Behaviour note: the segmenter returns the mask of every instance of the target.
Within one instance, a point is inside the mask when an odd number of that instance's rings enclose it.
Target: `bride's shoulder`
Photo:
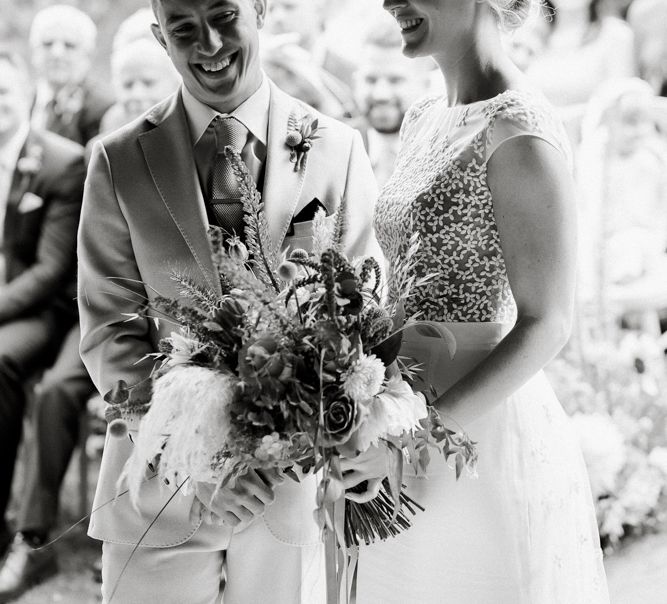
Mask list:
[[[486,104],[484,112],[490,124],[501,121],[515,122],[517,125],[522,124],[527,127],[549,124],[558,120],[556,111],[543,94],[535,89],[524,88],[520,89],[509,89],[493,98]]]
[[[525,135],[530,135],[545,139],[556,147],[568,157],[570,156],[569,142],[565,129],[557,112],[542,93],[536,90],[527,88],[507,90],[489,101],[484,108],[487,126],[486,130],[487,158],[503,142],[516,136]]]

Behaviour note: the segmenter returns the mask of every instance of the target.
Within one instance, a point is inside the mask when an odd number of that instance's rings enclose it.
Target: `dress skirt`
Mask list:
[[[500,401],[488,414],[462,427],[477,444],[479,459],[476,478],[463,474],[459,481],[440,455],[432,455],[427,477],[403,476],[409,495],[427,509],[413,518],[413,528],[393,539],[360,548],[357,604],[599,604],[609,602],[593,505],[585,465],[574,433],[544,374],[540,372],[508,399]],[[456,339],[457,351],[451,359],[444,340],[407,331],[400,355],[415,358],[423,365],[422,377],[441,393],[476,366],[502,339],[512,326],[495,323],[445,323]],[[446,426],[458,428],[445,417]]]

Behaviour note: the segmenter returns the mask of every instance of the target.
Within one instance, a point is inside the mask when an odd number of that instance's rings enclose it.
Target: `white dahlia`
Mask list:
[[[381,360],[374,355],[363,355],[353,364],[344,376],[343,390],[352,400],[359,403],[368,400],[378,394],[384,380],[385,368]]]

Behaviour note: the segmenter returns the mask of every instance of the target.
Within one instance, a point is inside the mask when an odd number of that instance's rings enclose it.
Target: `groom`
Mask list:
[[[184,80],[181,90],[139,119],[96,143],[89,168],[79,238],[79,300],[82,330],[81,355],[99,391],[105,393],[121,378],[133,386],[132,397],[147,402],[146,383],[152,364],[145,356],[156,351],[159,340],[174,328],[167,322],[125,319],[158,293],[175,299],[181,293],[169,276],[170,268],[185,270],[202,285],[219,290],[207,242],[207,227],[213,223],[230,232],[242,233],[242,212],[235,183],[219,150],[226,145],[236,146],[261,190],[272,240],[282,246],[302,247],[309,242],[312,213],[320,205],[331,215],[344,196],[347,200],[346,250],[353,255],[378,253],[370,225],[376,193],[372,172],[358,132],[319,114],[319,136],[296,170],[285,138],[296,122],[316,112],[282,92],[265,77],[259,66],[258,31],[264,24],[267,0],[152,0],[158,23],[152,29]],[[201,522],[194,497],[178,494],[167,504],[172,491],[155,478],[144,483],[137,510],[123,494],[112,504],[123,465],[131,453],[139,420],[130,420],[130,439],[107,438],[89,534],[103,541],[103,598],[125,604],[152,602],[200,604],[218,602],[224,586],[224,604],[316,604],[324,599],[322,550],[312,512],[315,506],[315,479],[311,476],[300,483],[251,475],[222,490],[210,504],[205,484],[196,486],[200,501],[208,507],[206,516],[222,523]],[[140,546],[123,569],[138,541]]]

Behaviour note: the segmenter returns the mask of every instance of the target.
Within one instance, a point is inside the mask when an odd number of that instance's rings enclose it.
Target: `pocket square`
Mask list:
[[[316,213],[322,208],[328,215],[328,212],[326,208],[319,199],[313,198],[307,205],[298,212],[298,214],[293,217],[292,222],[294,224],[310,221],[314,219]]]
[[[18,212],[24,214],[38,209],[42,207],[44,203],[44,199],[35,194],[30,192],[26,192],[21,199],[17,208]]]
[[[287,236],[291,236],[294,235],[294,226],[302,223],[311,222],[314,218],[316,213],[321,209],[328,213],[326,208],[319,199],[314,198],[292,218]]]

